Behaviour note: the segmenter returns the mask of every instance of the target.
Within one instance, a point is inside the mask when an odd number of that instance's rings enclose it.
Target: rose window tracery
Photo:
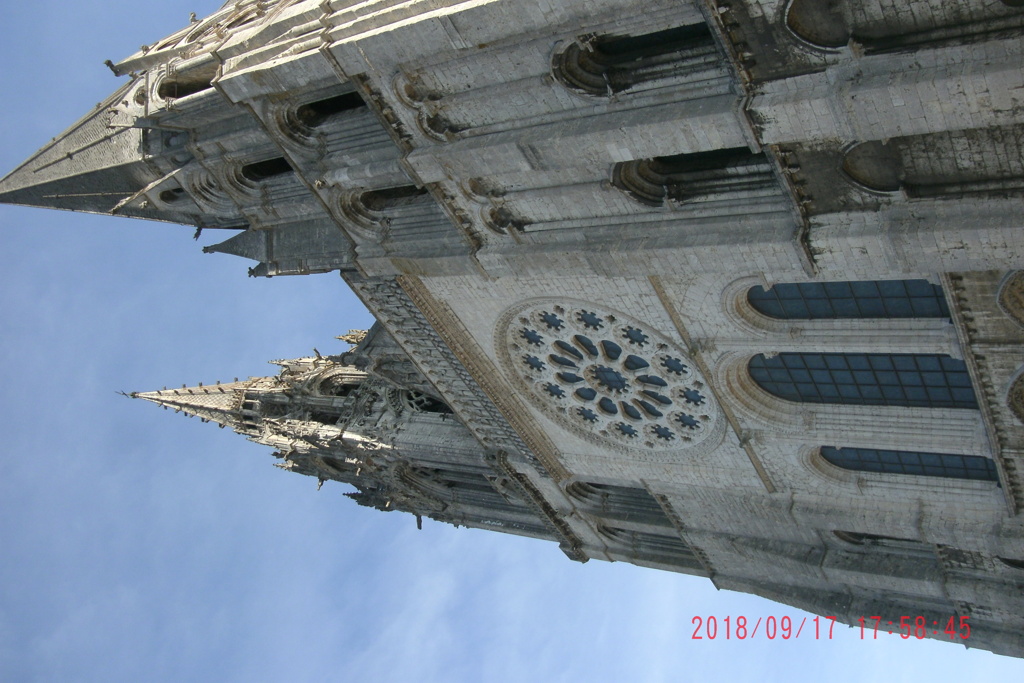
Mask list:
[[[550,304],[531,306],[505,317],[505,363],[512,375],[526,387],[526,395],[537,406],[574,431],[590,438],[642,449],[674,450],[692,447],[720,431],[717,408],[703,378],[680,348],[646,325],[622,315],[588,305],[563,305]]]

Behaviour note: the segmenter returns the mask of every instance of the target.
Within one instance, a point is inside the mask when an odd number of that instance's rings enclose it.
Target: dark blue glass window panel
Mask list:
[[[921,407],[977,409],[977,401],[967,368],[963,361],[946,356],[927,354],[816,354],[782,353],[770,358],[760,355],[750,359],[749,370],[753,379],[765,390],[781,398],[798,402]]]
[[[846,470],[865,471],[991,481],[998,481],[997,471],[993,461],[982,456],[929,453],[859,448],[845,448],[821,447],[821,455],[829,462]]]
[[[894,280],[890,281],[870,281],[811,283],[781,283],[768,290],[758,286],[748,291],[748,299],[755,309],[770,317],[784,319],[877,318],[950,318],[942,287],[920,280]]]

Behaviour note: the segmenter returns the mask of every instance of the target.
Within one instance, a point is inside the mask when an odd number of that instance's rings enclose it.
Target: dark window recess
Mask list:
[[[1024,570],[1024,560],[1021,560],[1009,558],[999,557],[998,559],[1007,566],[1019,570]]]
[[[347,381],[345,377],[341,376],[334,376],[326,379],[320,384],[319,391],[321,395],[328,396],[344,397],[349,395],[360,386],[358,383]]]
[[[342,474],[352,474],[353,466],[347,463],[342,459],[329,456],[324,456],[323,459],[325,463],[337,471]]]
[[[265,418],[277,418],[287,416],[290,407],[286,404],[283,404],[264,402],[261,406],[261,415]]]
[[[687,544],[675,535],[661,534],[631,530],[619,527],[602,525],[599,529],[608,538],[617,544],[625,547],[627,553],[638,559],[687,566],[700,566],[697,562],[697,558]]]
[[[326,410],[312,410],[310,413],[309,420],[326,425],[336,425],[340,417],[339,413],[324,411]]]
[[[781,353],[771,359],[759,354],[751,359],[748,367],[752,378],[766,391],[780,398],[796,402],[861,405],[977,409],[978,405],[965,362],[942,355],[920,354],[837,354]]]
[[[371,191],[362,194],[360,200],[365,207],[372,211],[383,212],[395,208],[419,202],[428,194],[427,190],[410,185]]]
[[[776,182],[770,165],[764,155],[751,153],[748,148],[733,148],[703,152],[668,156],[618,163],[612,170],[612,184],[642,203],[652,206],[661,206],[666,199],[682,202],[717,193],[758,190],[775,186]]]
[[[847,151],[843,160],[842,169],[853,180],[867,189],[879,192],[898,192],[902,186],[904,173],[900,151],[895,144],[878,141],[870,141],[856,145]]]
[[[296,111],[296,116],[301,123],[311,128],[319,127],[332,116],[345,112],[367,107],[366,103],[358,93],[352,92],[301,105]]]
[[[449,406],[442,402],[436,400],[426,396],[425,399],[418,402],[418,406],[420,410],[427,412],[442,414],[452,414],[453,412]]]
[[[181,188],[175,188],[166,190],[159,193],[159,197],[161,201],[168,204],[178,202],[186,197],[185,191]]]
[[[242,175],[247,179],[254,182],[258,182],[288,173],[293,172],[291,165],[282,157],[280,157],[244,165],[241,170]]]
[[[627,90],[640,83],[700,70],[718,62],[718,56],[714,40],[707,25],[702,23],[668,29],[643,35],[618,37],[602,36],[594,39],[585,46],[575,43],[555,57],[554,73],[565,86],[577,91],[594,95],[607,95]]]
[[[580,504],[581,509],[590,514],[603,519],[637,522],[670,528],[672,524],[655,498],[643,489],[585,482],[575,482],[567,487],[566,492]]]
[[[786,283],[778,284],[767,290],[759,286],[748,291],[748,300],[755,309],[767,316],[780,319],[891,318],[950,318],[942,287],[923,280],[893,280],[889,281],[864,281],[809,283]]]
[[[179,80],[164,80],[160,85],[158,89],[158,95],[161,99],[178,98],[183,98],[212,88],[212,84],[209,79],[181,79]]]
[[[847,45],[850,39],[850,31],[845,20],[840,3],[818,0],[793,0],[788,9],[786,19],[787,25],[796,35],[817,46],[829,48],[838,48]]]
[[[983,456],[930,453],[859,448],[845,448],[821,447],[821,454],[825,460],[840,468],[857,471],[927,476],[990,481],[999,481],[994,461]]]
[[[411,391],[407,395],[407,399],[410,405],[414,410],[440,414],[454,414],[448,405],[425,394],[419,392]]]

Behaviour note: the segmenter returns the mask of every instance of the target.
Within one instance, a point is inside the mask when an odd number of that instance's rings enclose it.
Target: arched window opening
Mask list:
[[[296,117],[303,124],[311,128],[319,127],[332,117],[339,114],[367,107],[366,103],[358,93],[352,92],[301,105],[296,111]]]
[[[933,544],[913,539],[904,538],[868,533],[835,530],[832,534],[847,545],[856,546],[863,551],[882,551],[886,553],[908,557],[919,557],[934,561],[935,557],[935,548]]]
[[[309,420],[315,422],[329,426],[333,426],[337,424],[340,418],[340,412],[335,412],[322,407],[318,407],[310,411]]]
[[[361,384],[344,375],[332,375],[323,380],[318,387],[318,391],[321,395],[325,396],[344,397],[352,394]]]
[[[855,471],[926,476],[988,481],[999,481],[995,464],[991,459],[980,456],[846,447],[842,448],[822,447],[820,453],[827,462],[843,469]]]
[[[665,534],[637,531],[614,526],[600,525],[599,532],[616,545],[624,547],[632,558],[696,568],[702,567],[695,554],[686,543],[675,534]]]
[[[405,399],[408,406],[414,411],[427,412],[438,414],[453,414],[452,410],[448,405],[425,394],[413,391],[409,391],[405,393]]]
[[[879,192],[898,192],[903,185],[903,176],[901,156],[895,144],[870,141],[853,146],[844,156],[842,169],[850,178],[867,189]]]
[[[162,99],[183,98],[212,88],[211,78],[207,77],[197,77],[189,78],[183,75],[181,78],[171,79],[166,79],[161,82],[157,90],[158,96]]]
[[[827,48],[841,48],[849,42],[851,35],[842,11],[842,0],[792,0],[786,14],[786,25],[799,37],[816,46]]]
[[[409,485],[443,502],[482,507],[493,511],[514,509],[518,506],[511,503],[498,491],[483,472],[447,468],[415,466],[403,469],[402,478]]]
[[[160,200],[165,203],[170,204],[183,200],[186,196],[185,191],[181,188],[174,188],[162,191],[160,191],[159,196]]]
[[[271,178],[283,175],[295,171],[284,157],[279,157],[248,164],[242,167],[241,172],[242,176],[251,181],[256,182],[261,182]]]
[[[411,185],[370,191],[361,194],[360,201],[369,211],[384,212],[388,210],[420,202],[428,194],[427,190]]]
[[[567,487],[566,491],[580,506],[582,510],[593,516],[611,520],[628,521],[664,527],[672,527],[672,523],[668,518],[655,498],[643,489],[585,482],[575,482]]]
[[[731,148],[704,152],[674,155],[619,163],[612,170],[612,184],[643,204],[660,207],[668,200],[680,203],[719,193],[759,190],[776,185],[770,164],[762,153],[755,154],[746,148]]]
[[[286,404],[267,402],[262,402],[260,411],[263,418],[280,418],[286,416],[289,411],[289,406]]]
[[[752,358],[748,366],[751,377],[765,391],[785,400],[808,403],[976,409],[978,405],[965,362],[944,355],[922,354],[847,354],[781,353],[771,358],[762,354]]]
[[[759,312],[775,319],[799,319],[803,320],[849,318],[950,318],[949,312],[942,287],[923,280],[893,280],[889,281],[859,281],[810,283],[780,283],[767,290],[760,286],[750,289],[747,295],[749,303]]]
[[[351,463],[346,463],[343,459],[330,456],[323,456],[322,458],[325,464],[332,468],[341,475],[346,476],[353,476],[355,467]]]
[[[575,91],[591,95],[609,95],[627,90],[642,83],[701,70],[715,65],[719,60],[714,40],[706,24],[702,23],[668,29],[638,36],[601,36],[582,43],[576,42],[555,57],[552,71],[562,84]]]
[[[791,0],[785,16],[786,25],[799,38],[820,48],[833,49],[843,47],[851,41],[860,45],[869,54],[873,54],[933,46],[961,44],[977,38],[1018,32],[1022,25],[1022,16],[1014,8],[1024,7],[1024,0],[1010,0],[951,3],[946,0],[917,0],[912,11],[898,11],[883,4],[861,0]]]
[[[890,193],[901,191],[910,199],[927,198],[956,198],[973,195],[996,196],[1020,196],[1024,191],[1024,172],[1019,155],[1006,155],[1005,149],[1017,149],[1024,141],[1024,127],[1018,124],[980,129],[955,130],[891,138],[885,142],[869,141],[858,144],[847,150],[842,161],[842,169],[846,176],[861,187],[873,192]]]

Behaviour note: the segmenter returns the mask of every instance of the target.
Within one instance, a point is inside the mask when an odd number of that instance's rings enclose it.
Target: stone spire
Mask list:
[[[130,113],[139,106],[131,101],[138,86],[134,81],[125,85],[81,119],[34,154],[0,181],[0,203],[5,203],[97,213],[111,213],[118,204],[132,197],[157,180],[160,174],[148,166],[143,159],[144,145],[144,131],[132,126],[135,118]],[[142,210],[130,213],[144,217],[157,217],[155,212]]]
[[[253,386],[254,380],[248,380],[209,386],[183,387],[179,389],[166,389],[149,392],[134,392],[129,395],[133,398],[140,398],[191,416],[196,416],[205,421],[209,421],[238,430],[242,428],[242,405],[246,390]]]

